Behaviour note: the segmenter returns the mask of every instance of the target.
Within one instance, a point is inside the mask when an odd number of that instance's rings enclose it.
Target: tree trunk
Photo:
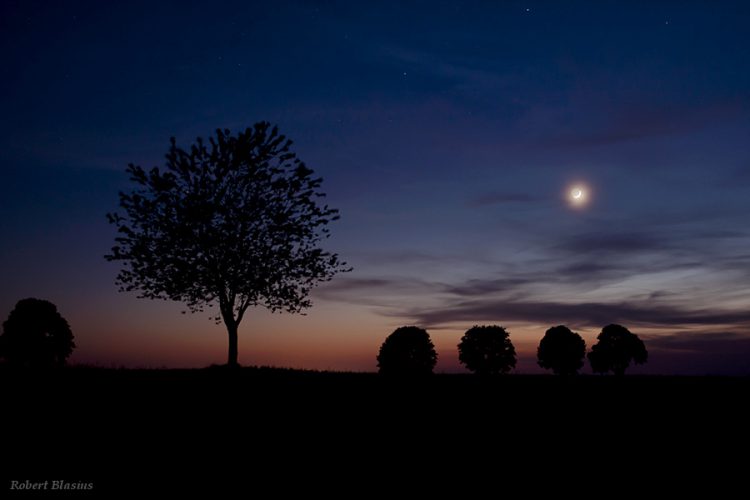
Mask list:
[[[238,325],[234,323],[225,322],[227,327],[229,344],[228,350],[228,354],[227,367],[238,367]]]

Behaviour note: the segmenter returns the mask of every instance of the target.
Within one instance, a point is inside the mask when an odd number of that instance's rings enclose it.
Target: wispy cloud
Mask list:
[[[530,107],[519,122],[523,129],[537,137],[538,145],[558,150],[606,147],[623,143],[687,134],[725,122],[730,122],[740,117],[745,106],[741,101],[720,96],[715,97],[699,104],[682,102],[664,102],[663,98],[641,93],[632,89],[620,89],[617,97],[573,90],[557,103]]]
[[[396,307],[400,302],[400,298],[406,296],[430,296],[437,285],[416,279],[400,277],[392,278],[370,278],[340,277],[335,280],[324,284],[314,290],[314,298],[335,302],[364,305],[378,307]]]
[[[624,254],[640,253],[648,251],[660,251],[669,249],[675,246],[673,242],[653,232],[645,231],[640,232],[624,231],[598,231],[572,235],[574,236],[565,239],[558,247],[561,251],[571,254],[579,255],[584,254],[614,254],[620,256]]]
[[[402,65],[406,65],[423,74],[429,74],[432,78],[446,83],[472,95],[481,95],[491,92],[495,93],[510,86],[515,85],[518,81],[518,76],[501,67],[494,69],[488,67],[488,63],[494,62],[492,58],[474,56],[474,62],[464,54],[452,58],[444,53],[438,53],[398,46],[382,48],[384,55]]]
[[[510,203],[525,203],[537,201],[539,198],[526,193],[494,192],[483,194],[472,199],[467,204],[468,207],[483,207],[495,205],[500,205]]]
[[[656,335],[645,335],[644,338],[649,342],[649,346],[653,349],[657,349],[674,350],[696,352],[704,352],[712,350],[716,344],[726,345],[727,344],[744,343],[750,350],[750,336],[745,332],[707,331],[680,331],[675,333]],[[750,356],[747,361],[750,363]]]
[[[477,279],[471,279],[461,284],[444,285],[443,290],[445,293],[457,296],[466,297],[485,296],[489,295],[496,296],[499,294],[508,294],[517,293],[523,285],[529,284],[532,280],[530,277],[517,277],[515,278]]]
[[[720,325],[735,324],[750,325],[750,311],[740,310],[724,310],[690,309],[644,302],[599,303],[595,302],[581,303],[571,303],[523,300],[519,301],[472,300],[461,301],[435,308],[413,308],[397,313],[411,319],[415,322],[427,326],[444,326],[448,324],[482,321],[493,322],[518,322],[550,324],[564,323],[576,327],[599,327],[611,323],[622,323],[628,325],[655,327],[682,327],[686,325]]]
[[[653,335],[642,335],[649,350],[649,369],[655,372],[666,373],[723,374],[750,375],[750,333],[747,328],[741,331],[733,332],[707,330],[703,331],[679,331],[671,334]]]

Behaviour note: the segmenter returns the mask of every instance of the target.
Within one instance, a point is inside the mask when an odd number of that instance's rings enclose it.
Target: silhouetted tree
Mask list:
[[[561,325],[548,329],[539,344],[537,354],[539,366],[546,369],[552,369],[555,374],[566,376],[567,375],[574,375],[582,367],[586,349],[584,339],[577,334],[573,332],[565,326]]]
[[[9,365],[25,367],[46,367],[63,366],[75,347],[74,338],[68,323],[60,314],[55,305],[48,301],[31,298],[27,298],[19,301],[9,315],[8,319],[3,324],[3,332],[0,336],[0,358],[4,358]]]
[[[507,331],[501,326],[494,325],[490,326],[475,326],[466,331],[458,345],[459,355],[459,360],[468,369],[480,375],[495,375],[508,373],[516,364],[516,353]]]
[[[431,374],[437,360],[437,355],[428,333],[424,329],[413,326],[405,326],[397,329],[384,340],[377,357],[379,373],[386,375],[414,376]]]
[[[137,187],[130,193],[120,193],[120,204],[125,214],[108,214],[109,221],[116,225],[120,234],[107,259],[125,263],[116,279],[121,291],[139,290],[141,298],[181,300],[192,313],[218,303],[217,323],[223,320],[229,337],[228,365],[237,366],[237,331],[248,307],[261,305],[273,311],[299,312],[311,305],[307,295],[318,282],[330,280],[336,272],[346,270],[337,255],[323,251],[318,245],[328,234],[327,224],[338,219],[338,211],[318,202],[325,195],[319,190],[322,180],[290,151],[291,142],[264,121],[235,135],[218,129],[207,145],[199,138],[187,151],[177,147],[173,137],[163,171],[156,167],[148,171],[131,163],[127,170]]]
[[[597,373],[605,373],[612,371],[615,375],[622,376],[631,363],[640,364],[646,363],[648,359],[648,353],[642,340],[623,326],[615,324],[611,324],[604,327],[597,337],[598,341],[587,355],[593,371]]]

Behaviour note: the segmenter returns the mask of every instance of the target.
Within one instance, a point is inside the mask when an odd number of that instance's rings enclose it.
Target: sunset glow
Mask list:
[[[525,6],[514,2],[362,3],[282,2],[239,3],[227,9],[150,4],[147,9],[128,3],[59,5],[55,2],[9,2],[2,6],[4,62],[2,160],[0,190],[0,323],[20,299],[35,297],[53,302],[70,324],[77,346],[69,362],[109,367],[202,367],[226,362],[227,329],[212,320],[218,306],[190,315],[184,304],[138,298],[138,291],[120,293],[114,283],[120,266],[104,259],[118,235],[105,216],[119,209],[118,193],[135,189],[125,167],[130,163],[163,169],[171,138],[187,149],[219,128],[236,132],[265,120],[293,141],[292,150],[322,180],[320,202],[341,211],[320,245],[353,268],[314,288],[306,315],[272,314],[261,307],[249,309],[238,330],[240,364],[374,372],[379,345],[399,326],[414,325],[427,329],[438,352],[436,371],[463,372],[456,353],[460,337],[473,325],[505,326],[519,354],[517,373],[540,373],[535,350],[548,327],[565,324],[591,346],[604,325],[620,323],[643,338],[652,356],[632,373],[750,374],[750,223],[750,116],[747,3],[729,2],[716,9],[707,3],[553,2]]]

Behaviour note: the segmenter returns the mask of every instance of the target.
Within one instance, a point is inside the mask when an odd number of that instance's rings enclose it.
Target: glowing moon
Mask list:
[[[582,207],[586,205],[588,200],[588,189],[584,185],[580,184],[578,185],[574,185],[569,188],[568,195],[568,200],[570,204],[575,207]]]

